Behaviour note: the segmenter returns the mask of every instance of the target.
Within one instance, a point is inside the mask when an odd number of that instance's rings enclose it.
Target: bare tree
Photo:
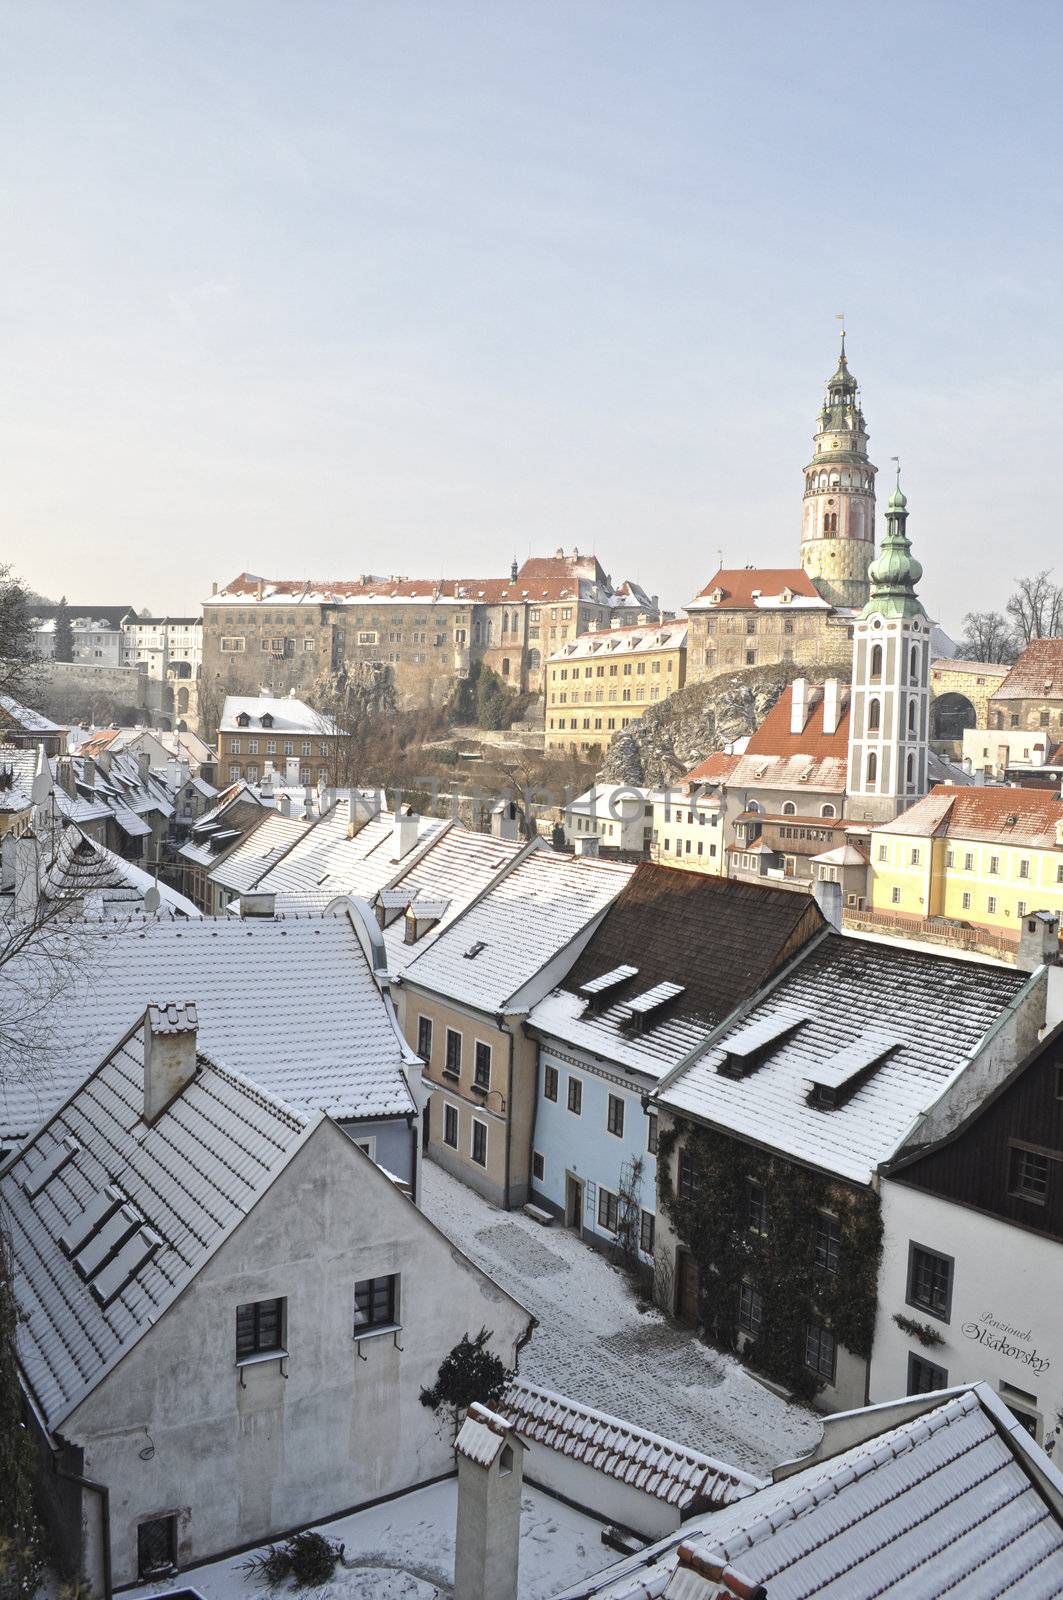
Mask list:
[[[31,593],[13,573],[10,565],[0,565],[0,693],[22,699],[32,682],[32,668],[36,655],[30,615]]]
[[[1035,639],[1060,636],[1063,632],[1063,588],[1052,581],[1050,569],[1045,569],[1030,577],[1019,578],[1016,589],[1005,606],[1017,646],[1021,650]]]
[[[968,612],[964,618],[964,637],[957,654],[960,659],[987,662],[1013,662],[1018,654],[1010,624],[1000,611]]]

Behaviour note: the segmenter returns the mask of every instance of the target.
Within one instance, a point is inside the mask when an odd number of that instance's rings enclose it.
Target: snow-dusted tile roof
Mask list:
[[[491,1465],[513,1435],[512,1425],[506,1418],[497,1414],[478,1402],[473,1402],[468,1408],[464,1421],[455,1441],[455,1452],[483,1466]]]
[[[0,743],[0,813],[17,813],[27,810],[32,802],[32,787],[37,757],[36,750],[17,747]]]
[[[669,1600],[715,1600],[740,1593],[766,1593],[771,1600],[877,1600],[886,1595],[912,1600],[933,1600],[962,1595],[963,1600],[1055,1600],[1063,1590],[1063,1530],[1059,1518],[1063,1478],[1045,1454],[1021,1430],[986,1384],[958,1393],[943,1392],[939,1405],[929,1396],[926,1410],[898,1426],[874,1433],[853,1448],[800,1470],[726,1509],[691,1520],[677,1533],[565,1594],[616,1600],[653,1595]],[[869,1420],[890,1407],[850,1415]],[[826,1429],[849,1420],[849,1416],[830,1419]]]
[[[303,836],[295,846],[257,881],[257,890],[276,894],[276,912],[288,914],[323,909],[339,896],[354,895],[367,899],[412,868],[427,845],[451,826],[444,818],[419,817],[415,843],[400,856],[396,836],[395,818],[387,811],[363,821],[366,812],[355,807],[357,830],[350,839],[351,801],[341,800]]]
[[[545,1041],[558,1040],[623,1067],[638,1071],[653,1079],[659,1079],[675,1067],[709,1037],[712,1024],[687,1017],[668,1017],[644,1034],[624,1032],[623,1025],[629,1015],[621,1002],[599,1013],[592,1012],[580,997],[563,989],[556,989],[535,1005],[528,1022]]]
[[[41,892],[47,899],[84,898],[86,912],[113,914],[144,910],[144,896],[155,889],[159,897],[158,914],[199,920],[201,913],[191,901],[150,873],[83,835],[76,826],[67,826],[61,832],[53,858],[46,841],[41,854]]]
[[[70,1102],[6,1165],[0,1183],[6,1225],[10,1231],[15,1296],[21,1315],[17,1337],[20,1364],[49,1425],[57,1427],[160,1317],[292,1157],[315,1122],[200,1054],[196,1076],[150,1127],[144,1123],[144,1035],[139,1027],[105,1059]],[[116,1248],[129,1249],[128,1265],[135,1268],[122,1288],[123,1269],[83,1274],[59,1241],[72,1229],[67,1245],[80,1256],[88,1223],[79,1228],[76,1221],[90,1207],[115,1213]],[[52,1168],[55,1173],[38,1187],[32,1176]],[[116,1235],[129,1233],[128,1247]]]
[[[61,727],[39,712],[22,704],[10,695],[0,694],[0,712],[4,713],[11,724],[17,726],[27,733],[50,733],[63,731]]]
[[[764,1481],[691,1449],[520,1378],[512,1380],[498,1408],[523,1439],[540,1443],[589,1467],[680,1509],[699,1498],[724,1507],[766,1485]]]
[[[230,918],[93,925],[90,931],[72,935],[69,980],[50,1005],[37,1059],[0,1064],[0,1145],[23,1139],[79,1085],[148,1003],[164,996],[194,997],[200,1008],[200,1047],[292,1104],[324,1110],[338,1119],[406,1115],[415,1109],[403,1070],[404,1049],[392,1008],[372,977],[352,922],[346,915],[283,920]],[[8,1001],[3,991],[10,985],[14,1003],[51,979],[30,951],[0,966],[0,1010]]]
[[[487,1012],[502,1012],[511,998],[601,915],[632,875],[633,867],[599,858],[573,857],[537,849],[496,883],[406,968],[404,978],[419,988],[450,997]]]
[[[438,913],[438,919],[412,945],[405,942],[405,915],[401,915],[383,930],[390,974],[399,973],[426,949],[527,846],[522,843],[503,841],[454,825],[432,839],[428,848],[404,871],[389,896],[399,896],[403,913],[411,901],[422,918]]]
[[[259,824],[209,873],[211,881],[236,894],[249,890],[312,828],[312,822],[300,818],[286,817],[276,811],[265,811]]]
[[[338,730],[333,720],[294,697],[244,696],[228,695],[225,699],[218,732],[236,735],[246,732],[272,731],[281,734],[298,734],[318,736],[335,734]],[[248,718],[246,724],[239,721],[242,716]],[[263,717],[267,717],[273,720],[263,724]]]
[[[832,933],[822,935],[767,994],[659,1092],[663,1105],[856,1182],[869,1183],[878,1165],[897,1151],[918,1116],[935,1101],[1030,980],[1028,974]],[[810,1104],[811,1074],[884,1023],[900,1043],[841,1104],[829,1110]],[[722,1072],[729,1041],[754,1025],[770,1025],[773,1019],[789,1027],[748,1075],[734,1078]]]

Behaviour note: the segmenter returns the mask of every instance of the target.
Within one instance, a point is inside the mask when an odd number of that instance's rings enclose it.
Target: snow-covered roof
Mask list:
[[[313,826],[311,820],[285,816],[278,811],[267,810],[253,829],[209,873],[210,880],[234,894],[245,892],[255,885]]]
[[[764,1481],[691,1449],[518,1377],[511,1381],[498,1408],[526,1441],[540,1444],[679,1509],[699,1499],[724,1507],[766,1485]]]
[[[58,1427],[159,1318],[251,1209],[317,1123],[201,1053],[194,1078],[150,1126],[144,1122],[144,1028],[136,1027],[104,1060],[75,1095],[3,1169],[0,1186],[14,1269],[13,1286],[20,1317],[17,1333],[19,1363],[49,1427]]]
[[[455,1442],[455,1452],[485,1467],[491,1465],[506,1446],[514,1444],[523,1447],[509,1420],[477,1402],[473,1402],[468,1408]]]
[[[769,1600],[875,1600],[888,1595],[909,1600],[935,1600],[962,1594],[963,1600],[1055,1600],[1063,1589],[1063,1476],[986,1383],[943,1392],[827,1418],[822,1452],[838,1437],[838,1453],[816,1460],[727,1508],[688,1520],[679,1532],[560,1595],[617,1600],[721,1600],[761,1594]],[[847,1450],[839,1447],[856,1427],[860,1441]]]
[[[632,866],[593,857],[572,857],[537,849],[488,889],[407,967],[403,978],[421,989],[448,996],[485,1012],[500,1013],[538,973],[594,923],[631,877]]]
[[[32,788],[37,758],[37,750],[0,743],[0,813],[18,813],[28,810],[32,802]]]
[[[339,731],[333,720],[294,697],[246,696],[227,695],[225,699],[218,732],[238,735],[244,732],[260,731],[318,736],[334,735]],[[242,716],[249,719],[246,725],[238,721]],[[263,717],[272,718],[271,722],[263,723]]]
[[[48,900],[80,900],[87,915],[116,915],[144,912],[144,896],[155,890],[160,898],[156,914],[195,920],[201,917],[199,909],[182,894],[140,867],[87,837],[75,825],[66,825],[56,841],[54,860],[46,842],[41,849],[40,892]]]
[[[985,1037],[1032,979],[1025,973],[827,932],[809,946],[752,1007],[714,1038],[705,1052],[663,1084],[658,1093],[664,1106],[853,1181],[869,1184],[878,1165],[896,1153],[921,1113],[928,1109],[978,1050]],[[839,1103],[828,1109],[816,1104],[811,1075],[881,1024],[884,1017],[900,1043]],[[774,1031],[774,1039],[760,1046],[761,1055],[735,1061],[743,1035],[755,1026]]]
[[[354,802],[355,832],[350,838],[352,803],[343,798],[257,880],[256,889],[276,895],[276,912],[287,914],[323,909],[339,896],[355,895],[367,899],[411,868],[427,845],[451,826],[444,818],[418,817],[415,836],[401,853],[393,813],[382,812],[365,820],[366,810]]]
[[[501,840],[457,826],[451,826],[435,836],[409,867],[400,864],[401,877],[386,893],[402,913],[383,929],[389,975],[400,973],[466,909],[500,873],[508,869],[522,850],[545,848],[537,843],[531,847],[521,842]],[[413,943],[406,943],[406,910],[412,907],[413,916],[432,923]]]
[[[0,723],[5,717],[9,722],[28,733],[53,733],[63,731],[61,727],[39,712],[25,706],[9,695],[0,693]]]
[[[649,654],[663,650],[685,650],[687,643],[688,626],[686,621],[621,627],[584,633],[550,654],[548,661],[559,662],[571,659],[582,660]]]
[[[24,1138],[79,1085],[144,1006],[162,995],[192,995],[200,1006],[200,1044],[205,1051],[295,1105],[321,1109],[340,1120],[405,1115],[415,1110],[404,1072],[406,1053],[391,1004],[372,977],[352,920],[347,915],[282,920],[229,918],[94,925],[89,932],[72,934],[70,976],[49,1007],[39,1058],[3,1064],[0,1080],[0,1145]],[[51,978],[31,949],[0,966],[0,1009],[9,984],[16,1002]]]

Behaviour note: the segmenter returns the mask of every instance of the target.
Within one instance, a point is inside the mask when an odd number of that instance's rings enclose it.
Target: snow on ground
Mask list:
[[[344,1544],[344,1562],[329,1583],[301,1592],[312,1600],[449,1600],[452,1591],[458,1480],[452,1478],[320,1526],[318,1531]],[[525,1487],[522,1498],[518,1600],[545,1600],[619,1559],[601,1540],[602,1524],[537,1489]],[[128,1600],[192,1588],[206,1600],[269,1600],[269,1591],[256,1587],[243,1569],[248,1552],[186,1570],[174,1578],[128,1591]],[[298,1593],[285,1586],[277,1595],[285,1600]]]
[[[538,1318],[540,1324],[520,1358],[520,1374],[530,1380],[751,1472],[767,1474],[774,1465],[814,1448],[823,1427],[814,1413],[775,1396],[755,1381],[735,1359],[708,1347],[653,1309],[640,1313],[624,1275],[559,1223],[547,1229],[520,1212],[502,1212],[429,1160],[422,1165],[422,1205],[425,1212],[467,1254]]]

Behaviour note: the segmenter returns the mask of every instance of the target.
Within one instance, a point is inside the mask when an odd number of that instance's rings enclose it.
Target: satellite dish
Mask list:
[[[160,909],[161,903],[161,895],[157,885],[153,884],[145,893],[143,900],[143,910],[149,914],[154,914]]]

